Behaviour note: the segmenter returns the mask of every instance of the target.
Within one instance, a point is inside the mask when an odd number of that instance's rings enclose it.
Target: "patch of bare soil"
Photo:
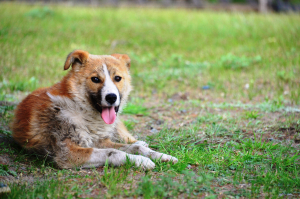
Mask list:
[[[173,130],[186,129],[192,125],[197,124],[198,118],[202,116],[213,115],[219,116],[222,118],[215,123],[221,123],[225,126],[233,126],[228,124],[229,119],[237,120],[234,124],[236,129],[242,130],[243,138],[260,139],[267,142],[281,143],[284,142],[296,144],[300,144],[300,135],[299,137],[300,125],[294,122],[300,120],[300,113],[296,112],[295,113],[279,112],[261,112],[258,110],[259,117],[256,119],[246,118],[245,113],[251,111],[247,109],[234,107],[230,108],[215,108],[207,106],[205,102],[196,105],[189,102],[185,93],[183,94],[177,94],[172,96],[169,100],[163,101],[152,101],[144,104],[150,112],[148,116],[138,115],[127,115],[123,116],[123,119],[137,121],[133,130],[133,134],[140,139],[145,139],[146,136],[153,135],[159,132],[161,129],[166,128]],[[199,124],[200,128],[199,135],[205,133],[207,125],[212,125],[209,123]],[[221,137],[219,138],[224,143],[232,138],[228,133],[227,138]]]
[[[271,129],[277,132],[281,135],[278,139],[281,140],[294,140],[295,143],[299,144],[300,142],[300,125],[296,123],[292,123],[291,126],[285,127],[274,127]]]

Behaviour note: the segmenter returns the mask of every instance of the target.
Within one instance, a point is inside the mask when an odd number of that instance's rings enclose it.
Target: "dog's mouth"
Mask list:
[[[97,109],[100,113],[103,120],[106,124],[113,124],[115,122],[116,118],[119,108],[119,106],[115,106],[105,107],[98,104],[96,105]]]

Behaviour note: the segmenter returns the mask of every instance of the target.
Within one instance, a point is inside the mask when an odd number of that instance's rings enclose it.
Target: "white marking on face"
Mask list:
[[[101,91],[101,97],[102,95],[101,104],[103,106],[119,106],[120,102],[120,99],[119,92],[116,86],[113,82],[111,78],[110,77],[109,72],[108,72],[106,64],[103,64],[103,69],[105,76],[105,80],[104,85]],[[108,94],[115,94],[117,97],[117,99],[115,103],[113,104],[112,105],[107,102],[105,98]]]

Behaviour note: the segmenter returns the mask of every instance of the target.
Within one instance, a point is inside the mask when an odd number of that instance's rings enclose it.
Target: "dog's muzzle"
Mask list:
[[[96,107],[97,109],[101,114],[101,116],[103,120],[106,124],[112,124],[114,123],[119,109],[119,105],[117,106],[114,105],[117,100],[117,95],[113,93],[110,93],[105,96],[106,105],[105,106],[101,106],[98,102]]]

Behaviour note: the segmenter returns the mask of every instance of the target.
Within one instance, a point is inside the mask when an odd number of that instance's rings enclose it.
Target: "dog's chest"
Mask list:
[[[114,125],[109,125],[104,123],[103,119],[101,117],[100,113],[90,109],[86,109],[79,107],[73,103],[68,103],[67,107],[65,103],[63,104],[56,104],[55,107],[59,107],[60,111],[56,116],[59,120],[61,124],[59,125],[65,125],[72,126],[74,130],[69,132],[61,132],[70,138],[73,142],[78,144],[83,147],[95,147],[103,139],[107,138],[111,138],[112,134],[112,130],[114,127]],[[65,129],[64,127],[60,129]]]
[[[53,103],[53,106],[59,108],[59,113],[55,116],[61,121],[61,125],[68,125],[73,127],[74,131],[70,132],[68,136],[74,142],[78,144],[83,147],[94,147],[98,144],[101,139],[109,138],[113,135],[111,133],[115,125],[110,125],[106,124],[101,117],[100,113],[92,109],[92,107],[79,103],[64,97],[55,96],[49,95]]]
[[[94,147],[103,139],[112,137],[110,132],[112,131],[113,125],[108,125],[104,123],[99,113],[94,114],[90,114],[85,111],[71,110],[66,109],[61,111],[59,118],[60,117],[65,121],[75,126],[75,130],[74,135],[70,135],[72,141],[79,144],[80,146],[85,147]]]

